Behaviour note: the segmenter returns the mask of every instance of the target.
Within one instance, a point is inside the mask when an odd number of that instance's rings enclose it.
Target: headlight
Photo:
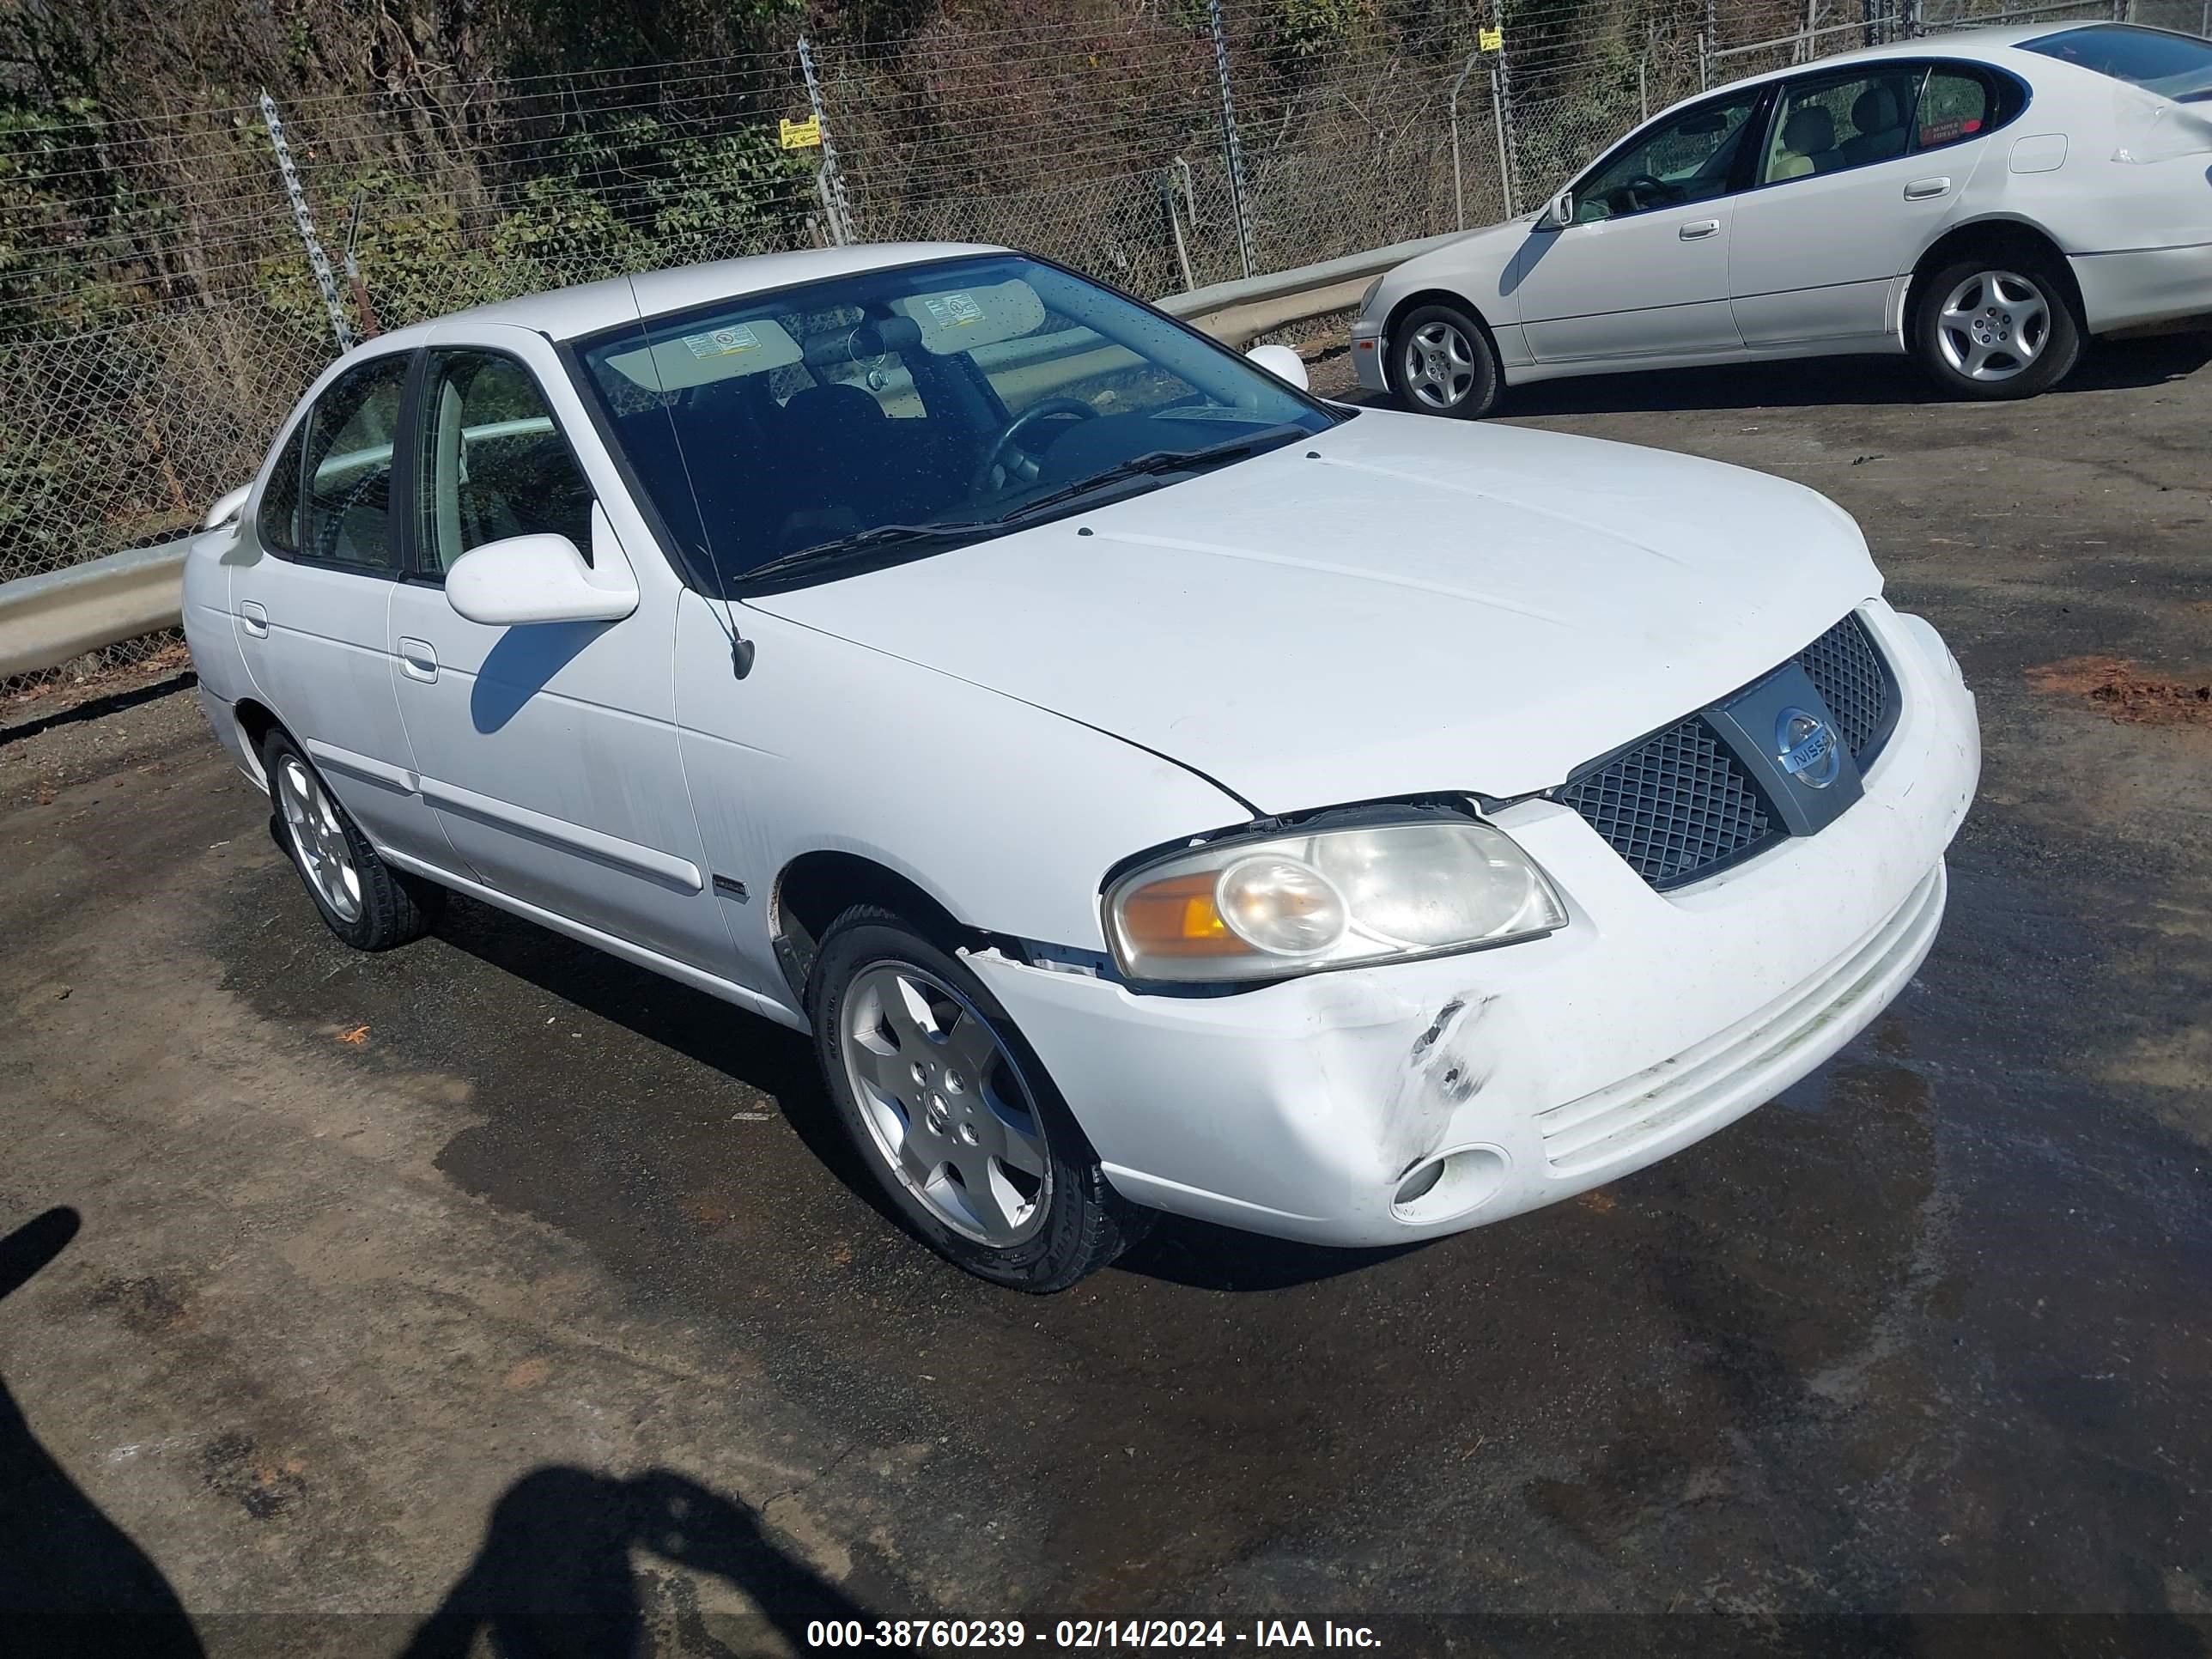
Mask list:
[[[1357,314],[1364,316],[1372,305],[1385,277],[1378,276],[1367,288],[1362,296]]]
[[[1539,937],[1566,925],[1565,908],[1549,878],[1506,835],[1482,823],[1450,819],[1367,824],[1254,840],[1233,840],[1167,857],[1119,878],[1105,896],[1109,937],[1123,974],[1135,980],[1214,981],[1274,978],[1337,966],[1419,956]]]

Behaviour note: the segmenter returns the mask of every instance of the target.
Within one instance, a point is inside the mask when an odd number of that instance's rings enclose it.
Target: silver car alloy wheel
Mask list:
[[[1449,322],[1431,321],[1407,336],[1401,349],[1401,381],[1415,399],[1428,408],[1443,410],[1458,405],[1471,392],[1475,379],[1475,360],[1473,346],[1462,331]]]
[[[2035,282],[2014,271],[1990,270],[1974,275],[1956,286],[1945,301],[1937,318],[1937,343],[1949,366],[1968,379],[1985,382],[2006,381],[2027,371],[2039,358],[2050,336],[2051,304]]]
[[[277,768],[277,795],[292,845],[307,879],[331,910],[348,923],[358,920],[362,907],[362,885],[336,806],[312,770],[298,757],[286,755]]]
[[[841,1011],[840,1045],[853,1095],[875,1148],[896,1178],[939,1221],[966,1237],[998,1249],[1022,1243],[1040,1227],[1050,1200],[1050,1170],[1043,1126],[1029,1083],[986,1020],[967,999],[930,973],[908,963],[879,962],[856,975]]]

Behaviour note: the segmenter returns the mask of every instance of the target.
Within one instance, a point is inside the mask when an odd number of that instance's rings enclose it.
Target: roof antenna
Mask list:
[[[702,538],[703,551],[714,573],[714,591],[722,599],[722,617],[731,646],[731,659],[734,678],[741,681],[749,677],[755,662],[756,643],[743,636],[736,625],[734,608],[692,478],[688,454],[675,422],[667,389],[661,380],[659,363],[633,276],[626,276],[647,364],[651,366],[663,414],[667,420]],[[688,567],[692,562],[687,552],[684,559]],[[691,573],[696,584],[697,573],[695,568]]]

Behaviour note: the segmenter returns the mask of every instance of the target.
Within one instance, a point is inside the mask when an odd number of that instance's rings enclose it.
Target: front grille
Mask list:
[[[1850,614],[1799,653],[1796,660],[1823,699],[1845,746],[1864,769],[1894,723],[1894,699],[1892,682],[1877,650],[1858,615]]]
[[[1718,742],[1702,718],[1693,715],[1565,786],[1556,798],[1583,817],[1638,874],[1656,887],[1671,886],[1748,853],[1778,834],[1758,792],[1734,755]]]
[[[1745,764],[1699,714],[1684,720],[1571,780],[1553,797],[1581,815],[1643,878],[1659,890],[1680,885],[1748,855],[1788,833]],[[1871,763],[1897,723],[1898,687],[1865,626],[1854,612],[1826,631],[1796,656],[1862,770]]]

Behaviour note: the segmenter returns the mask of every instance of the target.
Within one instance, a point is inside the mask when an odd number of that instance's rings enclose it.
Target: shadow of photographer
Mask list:
[[[38,1440],[3,1378],[0,1378],[0,1626],[41,1656],[130,1654],[149,1659],[199,1659],[204,1650],[179,1596],[150,1558],[81,1489]],[[57,1206],[0,1237],[0,1300],[4,1300],[59,1255],[81,1229],[76,1210]]]
[[[577,1468],[547,1465],[520,1479],[495,1504],[477,1558],[404,1650],[403,1659],[466,1659],[483,1638],[501,1659],[621,1659],[649,1650],[647,1613],[632,1554],[640,1550],[676,1565],[717,1576],[742,1592],[794,1650],[806,1650],[805,1629],[812,1620],[873,1619],[873,1613],[768,1539],[751,1510],[679,1474],[656,1469],[625,1480]],[[691,1632],[685,1651],[733,1652],[723,1647],[702,1631]]]

